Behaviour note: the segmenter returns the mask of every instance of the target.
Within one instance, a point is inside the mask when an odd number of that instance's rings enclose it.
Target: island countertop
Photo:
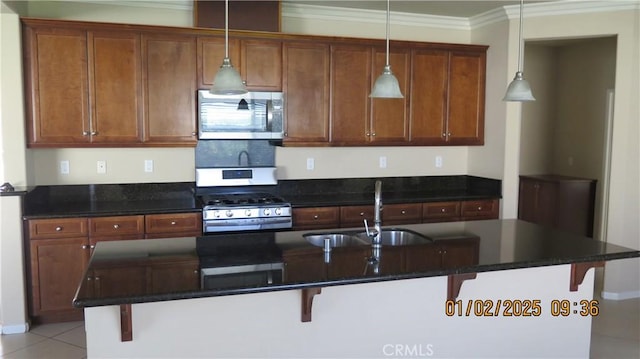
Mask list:
[[[322,248],[312,245],[302,236],[310,231],[266,232],[252,234],[271,237],[282,255],[281,260],[285,263],[283,280],[263,285],[245,285],[221,288],[201,288],[199,273],[202,259],[196,252],[196,241],[241,240],[246,234],[175,238],[98,242],[86,272],[73,301],[75,307],[87,307],[150,302],[342,285],[439,276],[451,274],[472,273],[586,262],[599,262],[640,256],[640,251],[598,241],[515,219],[409,225],[401,227],[432,238],[432,243],[416,246],[383,246],[377,267],[373,267],[370,261],[371,245],[360,245],[333,249],[328,263]],[[351,232],[349,229],[319,231],[325,233]],[[219,258],[221,266],[225,258]]]

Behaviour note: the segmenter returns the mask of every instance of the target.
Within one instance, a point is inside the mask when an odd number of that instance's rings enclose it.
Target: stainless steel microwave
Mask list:
[[[284,134],[283,128],[284,124],[284,97],[282,92],[251,92],[241,95],[215,95],[206,90],[198,90],[198,105],[199,139],[282,139]]]

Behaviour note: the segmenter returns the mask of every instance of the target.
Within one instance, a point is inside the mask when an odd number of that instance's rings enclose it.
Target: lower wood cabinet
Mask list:
[[[60,218],[27,220],[25,224],[26,241],[27,289],[29,300],[29,313],[34,323],[43,323],[82,320],[83,310],[72,307],[72,301],[81,279],[87,267],[92,250],[98,242],[103,241],[169,237],[198,236],[202,234],[201,212],[124,216]],[[96,290],[123,294],[132,290],[137,290],[136,278],[141,274],[132,268],[105,273],[98,272],[91,275]],[[161,281],[159,274],[168,269],[161,266],[155,266],[146,274],[144,283],[150,283],[151,291],[164,281],[173,279],[187,286],[192,286],[198,281],[194,273],[197,268],[197,263],[189,263],[176,266],[176,272],[169,275],[165,272]],[[120,278],[127,278],[126,283]],[[147,275],[152,276],[147,280]]]
[[[427,270],[456,268],[478,264],[479,256],[479,237],[463,237],[461,238],[453,238],[438,240],[433,244],[410,246],[405,247],[404,258],[405,270],[408,272],[418,272]]]
[[[488,200],[480,200],[437,202],[393,204],[384,204],[382,213],[381,213],[383,225],[392,225],[457,221],[465,221],[491,219],[497,219],[499,215],[499,199],[490,199]],[[374,219],[374,205],[365,205],[363,206],[344,206],[297,208],[293,209],[293,230],[363,227],[363,222],[365,218],[372,227]]]
[[[532,175],[530,176],[520,176],[518,218],[527,221],[556,228],[589,237],[593,237],[593,231],[595,204],[596,180],[555,175]]]

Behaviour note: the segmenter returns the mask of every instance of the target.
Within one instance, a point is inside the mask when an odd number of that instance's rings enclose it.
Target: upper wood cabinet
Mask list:
[[[368,142],[371,134],[369,121],[370,115],[370,102],[369,95],[371,87],[372,59],[370,46],[337,46],[331,46],[331,92],[330,97],[331,121],[330,140],[333,145],[360,145]]]
[[[238,70],[249,91],[282,91],[282,42],[278,40],[265,39],[253,40],[229,39],[229,56],[233,66]],[[210,88],[213,84],[213,80],[220,66],[225,55],[225,42],[224,37],[202,37],[197,38],[198,46],[198,88],[203,89]]]
[[[396,99],[377,98],[371,99],[372,113],[370,127],[370,142],[377,144],[405,144],[409,139],[409,126],[407,108],[409,102],[410,92],[409,94],[410,54],[408,49],[395,49],[389,53],[389,61],[393,73],[398,80],[404,98]],[[386,53],[384,49],[376,49],[374,52],[374,64],[372,78],[372,87],[378,77],[382,72],[386,63]]]
[[[108,32],[42,27],[25,27],[24,35],[25,47],[25,66],[28,116],[32,119],[28,124],[28,146],[36,147],[81,146],[91,144],[121,144],[141,142],[141,111],[138,103],[141,87],[140,46],[139,35],[128,31],[116,31]]]
[[[192,36],[160,34],[156,35],[143,34],[142,39],[142,46],[143,62],[145,127],[144,136],[145,142],[152,144],[167,145],[183,145],[188,142],[195,145],[197,141],[196,101],[196,38]]]
[[[412,51],[412,66],[410,120],[411,143],[425,145],[480,145],[484,143],[484,110],[486,51],[439,50],[419,49]]]
[[[327,144],[329,140],[329,125],[330,55],[329,46],[323,43],[285,42],[283,52],[283,90],[286,95],[285,102],[285,133],[284,144],[296,143],[301,144]]]

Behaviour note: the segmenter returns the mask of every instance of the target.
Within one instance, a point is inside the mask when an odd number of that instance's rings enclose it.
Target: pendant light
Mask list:
[[[390,0],[387,0],[386,38],[386,63],[382,73],[376,80],[372,91],[369,97],[372,98],[402,98],[404,97],[401,92],[397,78],[392,74],[389,62],[389,38],[390,16]]]
[[[519,38],[518,59],[518,70],[513,80],[508,87],[503,101],[515,101],[519,102],[530,101],[535,101],[528,81],[523,78],[523,40],[522,36],[523,22],[523,6],[524,0],[520,0]]]
[[[229,0],[225,0],[225,56],[219,69],[214,78],[212,88],[210,89],[210,93],[218,95],[229,95],[244,94],[248,92],[239,74],[232,65],[229,58],[228,21],[228,8]]]

